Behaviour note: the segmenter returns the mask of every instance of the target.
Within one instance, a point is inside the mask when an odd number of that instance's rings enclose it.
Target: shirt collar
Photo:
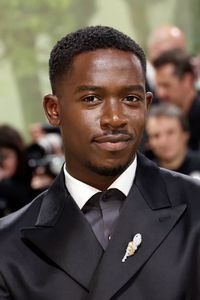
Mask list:
[[[85,183],[78,180],[70,175],[67,171],[65,165],[64,166],[64,167],[65,184],[69,192],[73,198],[80,209],[85,205],[89,198],[90,198],[96,193],[100,191],[100,190],[88,185]],[[127,197],[135,177],[135,175],[137,164],[137,159],[136,155],[135,158],[129,167],[111,184],[107,189],[116,188],[125,194],[126,198]]]

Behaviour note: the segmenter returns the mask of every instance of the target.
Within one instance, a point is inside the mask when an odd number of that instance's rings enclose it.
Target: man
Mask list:
[[[156,94],[160,100],[177,105],[186,116],[187,116],[189,124],[190,130],[190,138],[189,145],[191,149],[195,150],[199,150],[200,132],[200,93],[198,93],[195,87],[195,76],[193,66],[192,66],[190,57],[184,52],[179,50],[173,50],[162,53],[154,62],[154,66],[156,70]]]
[[[154,60],[164,52],[170,50],[178,49],[186,51],[186,38],[184,33],[179,27],[172,25],[164,25],[157,28],[150,33],[148,40],[147,46],[148,50],[148,54],[149,60],[153,63]]]
[[[187,178],[162,170],[137,152],[145,122],[146,114],[151,101],[151,94],[145,91],[145,59],[143,51],[132,39],[112,28],[101,26],[96,26],[79,30],[64,37],[52,50],[50,60],[50,77],[53,93],[44,97],[44,108],[51,124],[60,126],[64,145],[66,162],[60,174],[48,191],[40,196],[20,211],[1,220],[0,231],[0,299],[28,300],[74,299],[105,300],[152,299],[156,300],[189,299],[199,299],[199,257],[200,221],[199,214],[200,204],[199,199],[200,185]],[[117,187],[119,197],[113,198],[111,194]]]
[[[185,51],[186,49],[186,40],[184,32],[179,28],[177,26],[171,25],[163,25],[153,30],[150,34],[147,43],[147,51],[148,55],[147,68],[147,81],[151,89],[154,91],[155,87],[155,71],[153,65],[154,60],[164,52],[169,50],[180,49]],[[155,96],[153,100],[155,101]]]
[[[159,166],[194,177],[200,178],[200,156],[194,152],[189,151],[188,148],[189,130],[187,121],[180,109],[176,106],[164,103],[162,103],[151,107],[146,124],[146,131],[148,138],[148,145],[151,150],[152,151],[156,161],[159,165]]]
[[[26,158],[26,152],[25,143],[19,131],[13,127],[9,125],[5,124],[1,124],[0,127],[0,216],[4,216],[11,212],[14,212],[28,203],[34,198],[32,189],[31,189],[30,185],[32,177],[31,171],[28,166]]]
[[[147,43],[147,54],[148,58],[147,63],[146,82],[146,86],[148,90],[150,90],[153,94],[153,104],[159,103],[159,99],[155,93],[156,80],[155,79],[155,69],[153,65],[154,60],[164,52],[170,50],[178,49],[186,51],[186,38],[184,33],[181,29],[176,26],[172,25],[164,25],[154,29],[152,32],[151,31]],[[140,149],[144,154],[145,150],[146,136],[144,135],[142,142],[140,146]]]
[[[178,27],[173,25],[164,25],[154,29],[150,34],[147,43],[147,51],[149,60],[147,64],[147,75],[148,83],[153,91],[155,87],[155,71],[153,65],[153,63],[163,52],[171,50],[181,50],[187,52],[187,46],[185,33]],[[196,79],[195,84],[198,90],[200,89],[199,85],[200,75],[200,59],[199,55],[192,57],[191,61],[195,71],[196,75]]]

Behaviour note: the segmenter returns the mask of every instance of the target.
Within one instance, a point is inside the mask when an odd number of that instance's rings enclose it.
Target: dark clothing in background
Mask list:
[[[176,169],[173,169],[173,171],[187,175],[191,176],[199,174],[199,176],[195,176],[199,178],[200,178],[200,156],[200,152],[194,152],[190,150],[189,149],[184,160],[180,166]],[[150,158],[150,155],[147,157],[153,160],[155,162],[159,165],[159,164],[156,159],[152,153],[152,157]]]
[[[7,178],[0,180],[0,216],[3,216],[15,211],[21,208],[32,200],[36,195],[31,188],[31,176],[32,178],[31,172],[27,166],[25,166],[22,170],[12,177],[11,178]]]
[[[4,179],[0,181],[0,216],[2,216],[15,211],[19,209],[28,203],[33,199],[33,193],[30,187],[19,181],[18,181],[11,178],[9,179]]]
[[[188,152],[183,163],[182,164],[178,169],[174,170],[174,171],[185,174],[191,176],[192,176],[196,173],[197,176],[199,173],[199,179],[200,177],[200,152],[196,152],[188,151]]]
[[[189,111],[187,116],[189,124],[190,137],[189,142],[189,148],[193,150],[200,150],[200,92],[198,92],[197,96],[194,101]]]

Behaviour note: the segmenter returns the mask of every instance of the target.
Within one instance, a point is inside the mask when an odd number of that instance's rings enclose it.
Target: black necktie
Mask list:
[[[97,238],[104,249],[106,249],[109,240],[111,236],[116,222],[120,212],[120,210],[126,197],[122,192],[117,189],[110,189],[103,192],[99,192],[92,196],[87,202],[84,206],[82,210],[86,218],[91,225],[94,232]]]

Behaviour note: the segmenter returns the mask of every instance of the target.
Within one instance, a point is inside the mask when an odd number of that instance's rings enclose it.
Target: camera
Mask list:
[[[55,177],[59,173],[62,166],[64,162],[64,156],[62,152],[62,145],[61,138],[59,134],[51,133],[46,135],[36,143],[30,145],[27,149],[27,159],[29,168],[32,170],[32,173],[36,172],[39,168],[43,170],[44,173],[50,176]]]

